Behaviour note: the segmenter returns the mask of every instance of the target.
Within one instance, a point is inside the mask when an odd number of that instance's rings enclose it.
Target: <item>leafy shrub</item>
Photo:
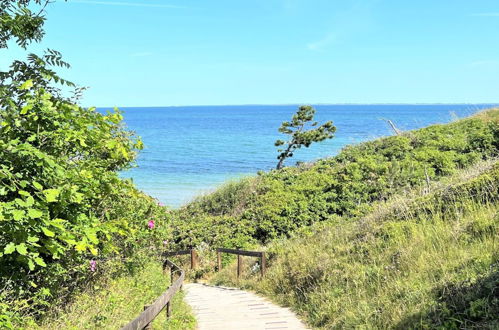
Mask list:
[[[29,80],[17,86],[16,98],[3,94],[2,103],[6,105],[0,109],[0,286],[6,293],[1,298],[9,304],[16,300],[17,311],[31,312],[36,309],[43,310],[48,301],[69,294],[94,275],[89,266],[91,260],[98,261],[118,256],[133,258],[134,251],[151,246],[161,246],[161,232],[166,233],[165,220],[168,216],[164,208],[158,206],[154,200],[137,191],[131,183],[118,178],[118,171],[130,166],[143,143],[121,127],[122,115],[117,111],[103,115],[92,109],[85,109],[50,94]],[[156,230],[148,229],[149,219],[156,219]]]

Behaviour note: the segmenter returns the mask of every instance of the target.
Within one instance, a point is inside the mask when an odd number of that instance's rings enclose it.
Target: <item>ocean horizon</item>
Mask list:
[[[281,123],[290,119],[297,108],[298,104],[272,105],[256,105],[193,106],[141,107],[120,107],[124,114],[125,126],[141,137],[145,145],[137,159],[137,166],[121,173],[122,177],[131,178],[139,188],[164,204],[174,208],[184,205],[199,195],[209,193],[225,182],[254,174],[258,171],[267,171],[273,169],[277,162],[277,149],[274,145],[275,140],[283,137],[277,130]],[[322,158],[334,156],[346,145],[358,143],[393,134],[392,130],[386,122],[387,119],[393,121],[400,130],[410,130],[469,116],[481,110],[495,106],[495,104],[315,104],[316,111],[316,119],[319,123],[332,120],[337,129],[335,138],[297,150],[294,157],[287,161],[286,166],[294,165],[298,162],[310,162]],[[104,111],[111,108],[100,107],[98,111]]]

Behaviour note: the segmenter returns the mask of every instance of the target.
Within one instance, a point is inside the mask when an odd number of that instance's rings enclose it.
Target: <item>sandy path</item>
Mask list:
[[[250,329],[254,330],[265,329],[294,329],[298,330],[303,329],[307,329],[299,319],[289,309],[277,306],[267,300],[252,293],[237,289],[231,288],[211,286],[203,284],[191,283],[183,285],[186,291],[186,301],[192,308],[197,320],[198,329],[203,330],[229,330],[233,329],[238,330]]]

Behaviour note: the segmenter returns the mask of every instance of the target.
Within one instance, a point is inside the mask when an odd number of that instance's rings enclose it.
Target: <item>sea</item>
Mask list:
[[[187,106],[165,107],[128,107],[120,108],[124,113],[125,127],[137,133],[142,139],[146,147],[140,153],[134,167],[121,173],[122,177],[131,178],[139,188],[162,203],[173,208],[178,208],[200,195],[209,193],[225,182],[247,176],[255,175],[259,171],[270,171],[277,165],[277,149],[274,145],[275,140],[286,138],[277,131],[281,123],[290,119],[299,105],[238,105],[236,106]],[[358,105],[315,105],[316,113],[315,120],[320,123],[331,120],[337,128],[334,138],[297,150],[292,158],[286,161],[286,165],[291,166],[299,162],[310,162],[321,158],[335,156],[344,146],[395,134],[385,120],[391,120],[400,130],[410,130],[438,123],[445,123],[471,115],[479,110],[495,106],[491,104],[472,105],[468,104],[440,104],[398,105],[394,104]]]

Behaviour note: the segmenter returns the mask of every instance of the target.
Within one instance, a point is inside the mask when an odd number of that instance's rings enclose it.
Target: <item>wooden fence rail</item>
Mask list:
[[[262,278],[265,274],[266,268],[266,257],[265,252],[249,251],[235,249],[217,248],[217,257],[218,271],[220,271],[222,267],[221,257],[221,253],[226,253],[233,254],[237,255],[237,278],[241,277],[242,269],[242,260],[241,256],[247,256],[256,257],[260,258],[260,271]]]
[[[196,250],[192,249],[188,249],[190,250],[169,251],[162,254],[165,257],[172,257],[182,255],[190,255],[190,257],[191,269],[195,269],[197,267],[198,261],[198,256]]]
[[[172,262],[167,259],[163,265],[163,271],[165,271],[167,267],[170,267],[171,281],[171,285],[152,305],[144,306],[144,311],[136,318],[122,328],[122,330],[135,330],[150,329],[150,324],[166,306],[167,317],[170,317],[171,313],[171,301],[176,292],[177,292],[181,289],[185,276],[185,272]],[[174,281],[174,275],[179,273],[179,277]]]
[[[167,258],[163,265],[163,272],[168,267],[170,268],[171,284],[169,288],[152,304],[148,306],[144,306],[144,311],[137,317],[120,330],[134,330],[151,329],[150,324],[165,307],[168,318],[171,314],[171,301],[173,297],[182,287],[185,276],[185,272]],[[266,259],[265,252],[249,251],[235,249],[217,248],[217,253],[218,271],[221,271],[221,253],[236,254],[238,259],[237,270],[237,277],[240,277],[242,270],[242,260],[241,256],[248,256],[260,258],[260,268],[261,276],[264,276],[266,268]],[[173,251],[163,252],[164,257],[170,257],[182,255],[190,255],[191,269],[196,269],[198,262],[197,252],[193,249],[187,250]],[[179,277],[174,281],[175,274],[179,274]]]

